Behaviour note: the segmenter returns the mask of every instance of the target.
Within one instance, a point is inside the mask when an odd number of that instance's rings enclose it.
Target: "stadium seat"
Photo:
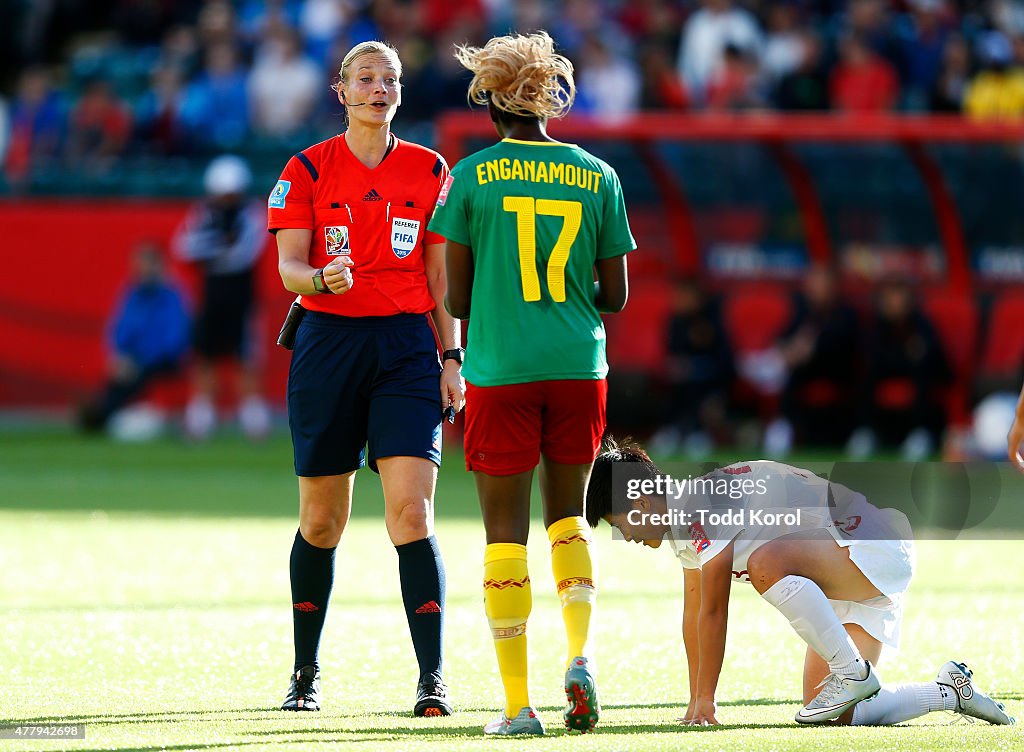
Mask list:
[[[954,293],[944,290],[933,290],[926,294],[922,303],[922,309],[933,325],[945,351],[953,376],[953,382],[943,393],[943,399],[947,407],[947,420],[954,425],[963,425],[969,421],[968,398],[969,386],[977,357],[978,309],[974,299],[969,293]]]
[[[670,312],[672,285],[662,277],[641,277],[631,280],[628,302],[623,312],[604,318],[608,334],[608,357],[612,368],[623,371],[644,372],[652,375],[659,374],[663,370],[666,348],[666,327]]]
[[[767,213],[760,207],[750,207],[736,205],[702,212],[699,218],[700,233],[702,238],[714,238],[716,243],[750,245],[758,244],[766,235]]]
[[[792,302],[788,293],[777,287],[762,287],[758,286],[725,294],[724,305],[724,318],[733,348],[737,356],[766,349],[773,344],[792,315]]]
[[[662,376],[665,364],[667,320],[670,314],[672,286],[664,274],[651,276],[633,275],[630,281],[629,299],[624,310],[620,313],[603,317],[607,333],[607,351],[610,368],[609,378],[608,423],[636,435],[663,421],[665,407]]]
[[[631,278],[652,277],[668,274],[672,272],[674,247],[663,209],[658,205],[648,207],[640,206],[629,210],[630,227],[638,246],[637,252],[631,253],[627,259]]]
[[[986,332],[986,339],[980,365],[980,373],[989,379],[1017,379],[1024,364],[1024,301],[1018,292],[1007,292],[998,297],[993,304]]]
[[[907,410],[911,408],[917,395],[917,389],[912,379],[898,377],[885,379],[879,382],[874,390],[874,404],[880,408],[887,410]]]
[[[780,287],[758,285],[725,293],[723,301],[723,313],[724,321],[733,349],[735,360],[742,373],[745,357],[768,349],[773,345],[792,316],[793,306],[789,293]],[[764,420],[771,420],[778,412],[778,393],[769,393],[741,376],[734,384],[733,399],[735,404],[752,410]]]

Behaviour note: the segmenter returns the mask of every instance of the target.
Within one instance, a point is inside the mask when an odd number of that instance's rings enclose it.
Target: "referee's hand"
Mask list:
[[[353,285],[353,276],[352,272],[353,262],[348,256],[338,256],[324,267],[324,282],[331,292],[338,295],[346,293]]]
[[[465,407],[465,395],[466,387],[464,379],[461,374],[461,367],[455,360],[445,360],[440,378],[440,391],[442,410],[451,406],[457,413]]]

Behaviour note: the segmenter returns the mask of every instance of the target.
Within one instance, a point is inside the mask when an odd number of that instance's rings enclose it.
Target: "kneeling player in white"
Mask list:
[[[729,595],[732,581],[748,582],[785,617],[808,646],[803,670],[803,706],[796,716],[796,722],[810,724],[831,721],[855,725],[891,725],[935,711],[949,710],[997,724],[1015,723],[1002,706],[977,689],[965,664],[949,661],[941,668],[935,681],[891,686],[881,684],[875,669],[884,644],[897,648],[904,596],[913,572],[914,554],[909,523],[899,511],[874,507],[860,494],[801,469],[770,461],[739,462],[701,477],[710,481],[682,495],[633,492],[638,498],[613,505],[613,490],[622,498],[626,488],[613,489],[612,467],[619,462],[637,463],[616,479],[654,479],[662,474],[640,447],[610,443],[597,459],[588,490],[586,516],[593,527],[603,518],[630,540],[657,549],[667,535],[684,568],[684,642],[689,670],[690,700],[684,723],[717,725],[715,695],[724,657]],[[743,510],[743,517],[736,519],[700,524],[696,509]],[[798,510],[802,516],[771,518],[767,515]]]

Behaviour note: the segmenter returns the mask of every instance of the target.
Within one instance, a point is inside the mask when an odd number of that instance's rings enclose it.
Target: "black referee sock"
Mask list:
[[[318,667],[317,654],[334,577],[335,548],[324,549],[313,546],[302,537],[301,532],[297,530],[290,556],[290,573],[293,608],[293,626],[295,653],[295,672],[306,665],[314,665]]]
[[[418,661],[421,679],[433,672],[440,676],[442,665],[443,614],[445,606],[445,570],[435,536],[397,546],[402,594],[414,648]]]

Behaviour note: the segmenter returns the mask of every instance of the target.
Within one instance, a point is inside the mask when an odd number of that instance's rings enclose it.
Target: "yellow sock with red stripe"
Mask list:
[[[551,546],[552,568],[561,604],[568,645],[567,665],[575,656],[586,656],[590,620],[596,595],[594,567],[591,555],[592,534],[589,527],[583,517],[568,517],[553,523],[547,530]]]
[[[526,546],[512,543],[496,543],[486,546],[484,566],[484,587],[485,609],[494,641],[498,665],[505,691],[507,717],[514,718],[523,707],[529,706],[526,624],[532,609],[532,594],[528,572]]]

